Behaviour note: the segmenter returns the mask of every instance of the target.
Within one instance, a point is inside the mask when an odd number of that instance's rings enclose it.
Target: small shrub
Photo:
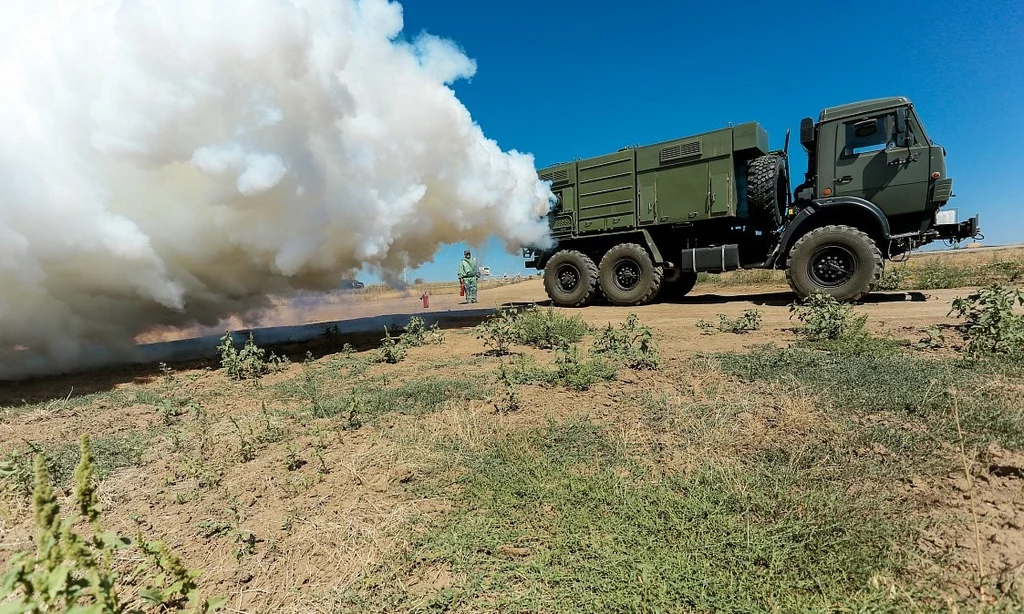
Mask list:
[[[761,329],[763,313],[762,311],[749,309],[743,312],[740,317],[733,319],[728,318],[725,314],[718,314],[719,322],[716,327],[716,325],[703,319],[697,322],[696,326],[704,331],[705,334],[712,334],[716,331],[740,334]]]
[[[503,400],[498,406],[499,412],[509,412],[516,411],[521,408],[520,400],[520,396],[513,379],[508,372],[504,361],[500,363],[499,380],[503,387]]]
[[[841,303],[829,295],[822,293],[815,293],[807,297],[801,302],[790,305],[791,319],[795,317],[804,324],[796,330],[809,341],[830,341],[866,335],[865,324],[868,316],[854,317],[852,307]]]
[[[616,366],[597,356],[591,356],[584,361],[577,346],[567,344],[557,349],[552,368],[539,365],[531,357],[521,356],[513,362],[512,368],[505,376],[511,384],[542,383],[554,386],[559,385],[577,391],[586,391],[599,381],[610,381],[616,377]]]
[[[8,457],[0,462],[0,492],[22,498],[28,498],[33,493],[33,475],[29,466],[21,460],[21,456],[14,450],[8,452]]]
[[[909,274],[908,268],[905,265],[901,266],[896,266],[888,267],[884,270],[877,289],[883,291],[893,291],[903,289],[904,285],[907,281]]]
[[[564,343],[578,343],[590,331],[590,327],[578,316],[569,317],[550,308],[543,310],[534,307],[523,311],[514,318],[514,335],[517,342],[542,349],[553,349],[559,347]]]
[[[427,328],[423,319],[417,316],[413,316],[410,320],[400,338],[401,342],[410,347],[417,347],[429,344],[439,344],[443,343],[444,337],[443,333],[438,327],[436,323],[433,327]]]
[[[925,330],[925,337],[918,342],[915,347],[922,350],[933,349],[942,349],[945,345],[945,338],[938,326],[932,325]]]
[[[241,462],[246,463],[255,459],[257,454],[256,446],[254,442],[255,438],[251,423],[244,430],[234,416],[229,416],[229,419],[235,428],[240,441],[238,455]]]
[[[486,346],[491,348],[490,353],[500,356],[508,354],[510,346],[516,339],[516,319],[512,310],[500,309],[477,328],[477,338],[482,340]]]
[[[406,347],[400,340],[395,338],[390,335],[386,327],[384,328],[385,336],[382,340],[382,344],[379,350],[379,361],[390,364],[396,364],[400,362],[405,358],[406,352]]]
[[[38,454],[34,459],[35,481],[33,496],[36,529],[35,552],[16,553],[8,562],[9,568],[0,579],[0,603],[4,603],[3,611],[25,613],[58,612],[104,612],[117,613],[138,610],[127,605],[139,601],[147,602],[161,611],[211,612],[221,608],[226,599],[202,599],[195,582],[196,573],[187,569],[163,543],[146,541],[140,533],[135,543],[145,560],[127,586],[137,586],[137,596],[125,598],[117,592],[118,575],[112,566],[116,553],[127,549],[133,544],[130,540],[103,530],[100,521],[100,511],[93,476],[93,462],[89,437],[83,436],[80,443],[80,459],[75,475],[74,499],[76,514],[63,518],[43,456]],[[87,537],[75,532],[76,525],[89,525],[92,533]]]
[[[576,345],[565,345],[556,351],[555,365],[557,379],[569,388],[574,390],[581,391],[589,390],[597,381],[606,381],[614,379],[616,372],[614,367],[597,357],[593,357],[584,361]]]
[[[607,355],[621,361],[628,367],[632,369],[656,369],[660,362],[660,352],[653,338],[653,332],[649,327],[641,325],[638,318],[634,313],[629,313],[626,321],[617,330],[609,323],[595,342],[593,350],[596,355]]]
[[[966,322],[960,327],[966,340],[966,351],[972,358],[990,355],[1008,355],[1019,356],[1024,354],[1024,316],[1014,313],[1014,304],[1024,306],[1024,291],[1014,288],[1008,288],[998,284],[993,284],[967,296],[956,298],[948,315],[955,314]]]
[[[933,260],[923,265],[916,273],[915,289],[921,290],[934,289],[944,289],[957,288],[972,285],[974,271],[972,267]]]
[[[303,373],[301,378],[298,382],[298,388],[309,403],[311,413],[314,418],[326,417],[325,407],[327,403],[327,398],[323,388],[322,378],[314,366],[314,362],[311,354],[307,352],[307,357],[302,366]]]
[[[271,353],[269,359],[265,359],[266,351],[256,345],[251,332],[241,351],[235,348],[230,332],[226,331],[220,340],[221,344],[217,347],[221,360],[221,364],[230,378],[235,380],[256,379],[272,371],[276,371],[285,367],[288,359]]]

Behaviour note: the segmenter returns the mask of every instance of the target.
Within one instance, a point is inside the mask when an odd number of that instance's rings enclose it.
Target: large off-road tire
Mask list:
[[[749,162],[747,168],[747,199],[749,214],[756,221],[771,225],[776,228],[782,224],[783,216],[783,211],[786,205],[788,180],[785,162],[781,156],[771,154],[767,154],[754,159]]]
[[[823,292],[842,302],[859,300],[878,287],[883,269],[882,255],[876,243],[865,233],[853,227],[841,225],[829,225],[809,231],[795,243],[789,253],[786,274],[789,285],[801,299],[816,292]]]
[[[639,245],[631,243],[615,245],[602,257],[599,268],[600,286],[603,293],[614,306],[637,306],[649,303],[658,294],[662,284],[663,268],[654,265],[646,250]]]
[[[680,272],[672,279],[664,278],[662,284],[659,299],[667,301],[675,301],[681,299],[693,290],[698,278],[698,274],[694,272]]]
[[[544,268],[544,283],[546,292],[556,306],[563,307],[583,307],[591,304],[597,294],[598,270],[596,265],[590,257],[578,251],[572,250],[564,250],[556,253],[549,259]]]

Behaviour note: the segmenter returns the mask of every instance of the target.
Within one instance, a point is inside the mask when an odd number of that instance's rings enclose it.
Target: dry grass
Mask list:
[[[325,356],[252,381],[231,382],[221,370],[184,372],[69,399],[66,385],[33,406],[0,412],[0,448],[27,451],[26,441],[53,451],[85,430],[99,442],[97,462],[110,469],[99,489],[112,527],[129,534],[137,528],[173,544],[189,566],[203,570],[202,590],[231,596],[230,609],[240,612],[608,611],[669,610],[684,602],[709,611],[852,609],[906,612],[915,603],[940,604],[946,595],[965,609],[977,604],[976,549],[964,552],[958,540],[975,532],[972,525],[953,525],[964,499],[947,481],[963,457],[993,441],[1016,450],[1020,428],[1009,408],[1012,385],[993,386],[945,420],[942,394],[921,389],[944,372],[930,363],[884,356],[839,357],[820,351],[747,350],[719,357],[680,351],[697,334],[689,324],[673,335],[654,329],[664,359],[659,370],[633,371],[620,366],[617,379],[581,392],[555,383],[517,384],[522,410],[498,413],[498,363],[471,331],[450,331],[440,346],[411,347],[400,364],[377,364],[374,350]],[[1002,508],[1024,510],[1024,501],[985,502],[998,487],[1012,493],[1013,478],[986,474],[989,465],[1015,467],[1013,459],[970,466],[984,478],[971,482],[981,532],[1007,521]],[[6,493],[0,563],[31,542],[31,511],[23,499]],[[926,516],[944,524],[942,547],[919,552],[913,525]],[[987,574],[1016,566],[1012,547],[986,546]],[[550,367],[554,352],[519,343],[510,350]],[[908,494],[908,480],[925,484],[930,498]],[[985,373],[986,378],[1007,382],[1013,374]],[[777,340],[793,340],[792,334],[773,330]]]

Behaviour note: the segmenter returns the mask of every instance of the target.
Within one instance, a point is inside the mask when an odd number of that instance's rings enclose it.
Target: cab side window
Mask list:
[[[895,130],[895,116],[890,114],[853,120],[844,124],[845,130],[845,143],[842,152],[842,157],[853,157],[861,154],[885,149],[896,145]]]

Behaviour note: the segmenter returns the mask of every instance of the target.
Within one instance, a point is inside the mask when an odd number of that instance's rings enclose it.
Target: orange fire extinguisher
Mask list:
[[[464,280],[460,279],[460,297],[466,296],[465,295],[465,287]]]

